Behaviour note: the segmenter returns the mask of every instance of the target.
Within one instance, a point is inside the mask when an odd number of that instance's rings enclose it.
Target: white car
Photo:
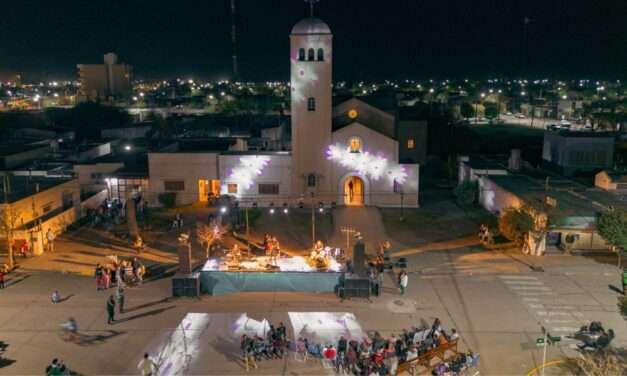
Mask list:
[[[516,118],[521,119],[527,118],[526,117],[525,115],[521,113],[517,113],[515,116]]]

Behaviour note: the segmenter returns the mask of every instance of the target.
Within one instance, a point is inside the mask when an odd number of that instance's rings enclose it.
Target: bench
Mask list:
[[[435,348],[436,352],[435,356],[439,358],[442,362],[446,362],[454,358],[459,354],[457,349],[458,347],[458,339],[456,339],[446,343]],[[447,357],[446,354],[448,350],[453,353],[451,356]]]
[[[403,362],[399,364],[396,371],[396,375],[400,375],[405,372],[409,372],[412,367],[416,367],[421,366],[425,368],[428,372],[433,368],[431,364],[432,360],[437,357],[438,353],[438,349],[433,348],[425,353],[410,361]]]

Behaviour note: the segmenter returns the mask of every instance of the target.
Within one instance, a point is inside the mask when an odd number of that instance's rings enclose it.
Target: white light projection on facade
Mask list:
[[[338,143],[327,148],[327,158],[345,167],[355,171],[376,181],[383,177],[387,177],[391,183],[403,184],[406,180],[408,175],[403,166],[399,164],[391,162],[381,154],[374,155],[366,151],[356,153],[350,151],[350,149]]]
[[[229,177],[232,181],[238,185],[238,194],[246,191],[252,187],[256,177],[261,175],[264,169],[270,162],[270,157],[266,156],[244,156],[240,158],[240,162],[237,167],[233,168]]]
[[[321,38],[310,36],[306,38],[306,44],[304,60],[299,60],[299,51],[298,47],[293,50],[290,58],[292,62],[292,66],[295,71],[291,76],[291,84],[290,82],[292,101],[301,102],[305,100],[308,87],[318,81],[319,77],[315,72],[315,64],[320,63],[317,61],[307,60],[308,49],[313,49],[316,53],[314,60],[317,56],[317,51],[321,49],[326,52],[331,50],[329,44],[321,40]]]

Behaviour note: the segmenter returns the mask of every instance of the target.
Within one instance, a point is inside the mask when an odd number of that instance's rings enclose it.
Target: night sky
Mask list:
[[[523,45],[523,20],[525,16],[534,20],[528,27],[528,60],[526,72],[537,77],[578,78],[624,78],[627,74],[627,2],[623,0],[546,0],[542,1],[506,0],[389,0],[385,1],[321,0],[315,13],[329,24],[334,34],[335,79],[380,79],[457,77],[483,78],[520,75]],[[40,0],[18,0],[0,4],[0,72],[22,71],[27,79],[75,78],[76,63],[100,63],[104,52],[117,52],[121,60],[134,66],[136,78],[173,78],[177,77],[226,78],[230,72],[230,0],[83,0]],[[240,68],[242,78],[250,80],[289,79],[288,35],[294,23],[308,15],[308,6],[301,0],[237,0]]]

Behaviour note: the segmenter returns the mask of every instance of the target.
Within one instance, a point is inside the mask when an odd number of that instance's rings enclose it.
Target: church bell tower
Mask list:
[[[330,28],[321,20],[312,16],[299,21],[292,29],[290,37],[291,85],[292,183],[292,193],[308,199],[312,193],[320,201],[328,202],[333,197],[330,165],[326,155],[326,150],[331,143],[332,123],[332,36]]]

